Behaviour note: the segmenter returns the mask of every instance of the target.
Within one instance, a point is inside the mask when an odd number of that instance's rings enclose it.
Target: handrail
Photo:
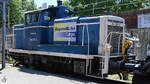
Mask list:
[[[84,24],[82,31],[82,46],[84,46],[84,32],[85,26]]]
[[[71,35],[69,30],[69,34],[68,45],[69,47],[71,44]],[[69,29],[70,31],[70,26]]]
[[[109,44],[111,43],[112,34],[121,34],[119,35],[119,39],[118,42],[119,40],[118,45],[118,54],[119,56],[120,46],[120,41],[121,35],[124,33],[116,32],[110,32],[107,36],[105,40],[103,41],[102,46],[105,46],[106,42],[107,44],[107,39],[108,39],[110,35],[110,39]]]
[[[88,70],[89,62],[90,62],[90,72],[91,72],[91,61],[90,61],[89,60],[90,53],[89,49],[90,51],[90,39],[88,27],[88,24],[86,24],[83,26],[82,33],[82,46],[84,46],[84,40],[85,36],[84,38],[84,32],[85,28],[86,28],[88,40],[88,54],[87,58],[88,58],[86,62],[86,75],[88,75]]]
[[[88,39],[88,56],[90,54],[89,51],[90,45],[89,47],[90,43],[90,39],[89,35],[88,24],[86,24],[83,26],[82,33],[82,46],[84,46],[84,40],[85,36],[84,38],[84,32],[85,28],[86,28]]]
[[[111,33],[122,34],[124,33],[116,32],[110,32],[107,36],[105,40],[103,42],[103,47],[105,45],[107,40]]]
[[[120,40],[121,36],[121,33],[119,37],[118,49],[118,55],[119,57],[120,47],[120,42],[121,38]]]
[[[110,34],[109,45],[111,43],[112,37],[112,33]]]

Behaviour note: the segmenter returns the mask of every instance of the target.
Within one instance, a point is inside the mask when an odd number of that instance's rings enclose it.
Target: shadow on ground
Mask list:
[[[70,76],[66,76],[63,74],[57,74],[45,72],[31,69],[28,69],[24,67],[19,67],[19,69],[22,73],[23,72],[31,74],[34,74],[48,76],[52,76],[62,78],[64,79],[76,81],[85,83],[86,84],[90,83],[89,84],[92,82],[86,80],[82,80],[78,78]]]

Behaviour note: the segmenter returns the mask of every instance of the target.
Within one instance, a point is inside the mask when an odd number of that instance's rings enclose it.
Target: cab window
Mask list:
[[[45,11],[43,14],[44,19],[45,21],[49,21],[50,19],[50,17],[48,15],[48,11]]]
[[[26,24],[27,24],[31,23],[30,19],[31,21],[30,17],[30,14],[26,14],[25,18],[26,16]]]
[[[56,19],[56,10],[58,9],[54,8],[50,8],[50,9],[44,11],[43,14],[44,21],[47,21]]]
[[[32,21],[31,22],[33,23],[38,22],[39,14],[37,13],[33,14],[32,15]]]
[[[26,14],[25,16],[26,20],[26,24],[28,24],[37,23],[39,19],[39,13],[29,13],[31,14]]]
[[[56,19],[56,11],[58,11],[58,9],[56,8],[52,8],[47,11],[49,11],[48,15],[51,19],[52,20]]]

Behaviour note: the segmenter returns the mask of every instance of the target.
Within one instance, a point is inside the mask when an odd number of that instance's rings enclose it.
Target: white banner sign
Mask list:
[[[54,26],[54,41],[69,41],[69,40],[73,42],[76,42],[76,22],[68,22],[66,23],[55,23]]]

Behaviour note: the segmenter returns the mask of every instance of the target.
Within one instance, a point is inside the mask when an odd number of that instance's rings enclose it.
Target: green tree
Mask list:
[[[71,10],[73,10],[73,8],[71,4],[70,6],[70,2],[71,1],[67,0],[63,2],[63,5],[66,6]]]
[[[16,24],[22,23],[23,21],[23,15],[22,4],[22,0],[11,0],[9,4],[8,5],[8,6],[10,9],[9,13],[10,12],[9,16],[10,14],[10,19],[9,17],[10,21],[10,25],[11,27]]]
[[[22,0],[22,7],[24,11],[36,10],[37,8],[36,3],[35,5],[34,0]]]
[[[24,19],[24,12],[26,11],[35,10],[36,8],[36,4],[35,6],[34,0],[10,0],[10,2],[7,7],[8,13],[6,13],[10,16],[7,16],[7,22],[8,22],[10,27],[14,26],[12,25],[23,23]]]
[[[86,15],[90,16],[91,15],[95,15],[104,14],[104,11],[113,11],[111,12],[115,13],[123,11],[126,11],[139,9],[145,7],[147,5],[150,5],[150,4],[149,4],[146,2],[145,1],[147,0],[140,1],[142,0],[121,0],[119,1],[121,2],[116,2],[120,0],[118,0],[67,0],[63,2],[63,5],[67,6],[75,12],[75,15],[86,16]]]

